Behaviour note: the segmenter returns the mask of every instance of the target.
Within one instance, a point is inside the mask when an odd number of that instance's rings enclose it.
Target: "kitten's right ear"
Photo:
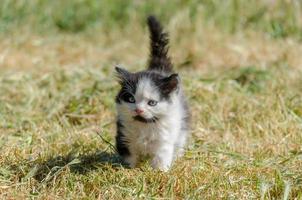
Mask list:
[[[120,67],[116,66],[115,65],[115,69],[117,73],[117,77],[118,77],[120,82],[124,82],[124,81],[129,79],[131,75],[131,72],[128,71]]]
[[[168,94],[177,89],[177,88],[179,84],[179,78],[178,74],[174,74],[176,73],[170,75],[170,76],[163,79],[162,80],[161,91],[166,94]]]

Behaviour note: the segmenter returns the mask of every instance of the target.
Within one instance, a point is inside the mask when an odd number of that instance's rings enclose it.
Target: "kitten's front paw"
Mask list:
[[[166,163],[163,161],[157,158],[154,158],[152,161],[151,166],[154,170],[155,169],[165,172],[167,172],[170,168],[171,163],[170,165],[170,163]]]
[[[129,156],[124,158],[124,162],[128,164],[130,168],[135,168],[137,163],[137,158],[134,156]]]
[[[182,148],[178,149],[177,154],[176,152],[175,159],[176,159],[180,158],[184,156],[184,150],[185,149]]]

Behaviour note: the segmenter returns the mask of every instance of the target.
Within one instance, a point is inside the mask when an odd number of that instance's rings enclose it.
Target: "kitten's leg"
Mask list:
[[[184,132],[182,132],[180,136],[179,136],[177,141],[175,145],[175,155],[174,159],[176,159],[182,157],[184,153],[184,150],[187,138],[186,137],[186,133]]]
[[[129,147],[129,153],[128,155],[124,157],[124,161],[128,164],[130,168],[132,168],[136,167],[137,161],[138,163],[139,153],[137,149],[134,144],[133,145],[130,141],[128,144],[129,144],[128,149]]]
[[[124,162],[128,164],[131,168],[134,168],[136,165],[138,156],[136,152],[131,146],[128,141],[126,144],[125,140],[126,141],[124,134],[119,130],[118,129],[118,134],[116,137],[116,147],[119,154],[123,159]]]
[[[151,164],[152,168],[162,170],[160,171],[165,171],[165,172],[169,170],[171,166],[173,159],[174,149],[174,145],[172,144],[162,144],[157,151],[154,156]]]
[[[138,155],[136,153],[132,152],[131,151],[130,155],[129,155],[125,157],[124,156],[124,161],[128,164],[130,168],[134,168],[136,166],[138,159]]]

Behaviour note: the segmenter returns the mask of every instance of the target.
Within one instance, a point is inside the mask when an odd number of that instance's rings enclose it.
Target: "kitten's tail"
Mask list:
[[[155,70],[167,72],[172,72],[172,65],[170,57],[168,55],[168,44],[169,40],[168,38],[168,34],[164,32],[162,27],[158,20],[153,16],[149,16],[147,20],[148,25],[150,33],[150,40],[151,44],[150,45],[151,49],[148,68],[150,70]]]

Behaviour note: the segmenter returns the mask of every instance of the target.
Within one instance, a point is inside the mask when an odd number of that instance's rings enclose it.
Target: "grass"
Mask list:
[[[161,6],[155,1],[118,1],[110,4],[93,0],[65,1],[61,4],[56,1],[40,1],[4,0],[0,8],[0,199],[7,199],[176,199],[302,199],[302,84],[301,3],[297,1],[206,1],[161,1]],[[152,170],[145,162],[136,170],[123,167],[113,148],[115,131],[115,112],[114,97],[118,89],[113,70],[114,64],[119,63],[132,70],[143,69],[147,60],[148,50],[148,38],[144,18],[151,12],[159,16],[171,36],[171,53],[174,63],[182,78],[192,111],[192,139],[184,157],[176,162],[171,171],[164,173]]]

